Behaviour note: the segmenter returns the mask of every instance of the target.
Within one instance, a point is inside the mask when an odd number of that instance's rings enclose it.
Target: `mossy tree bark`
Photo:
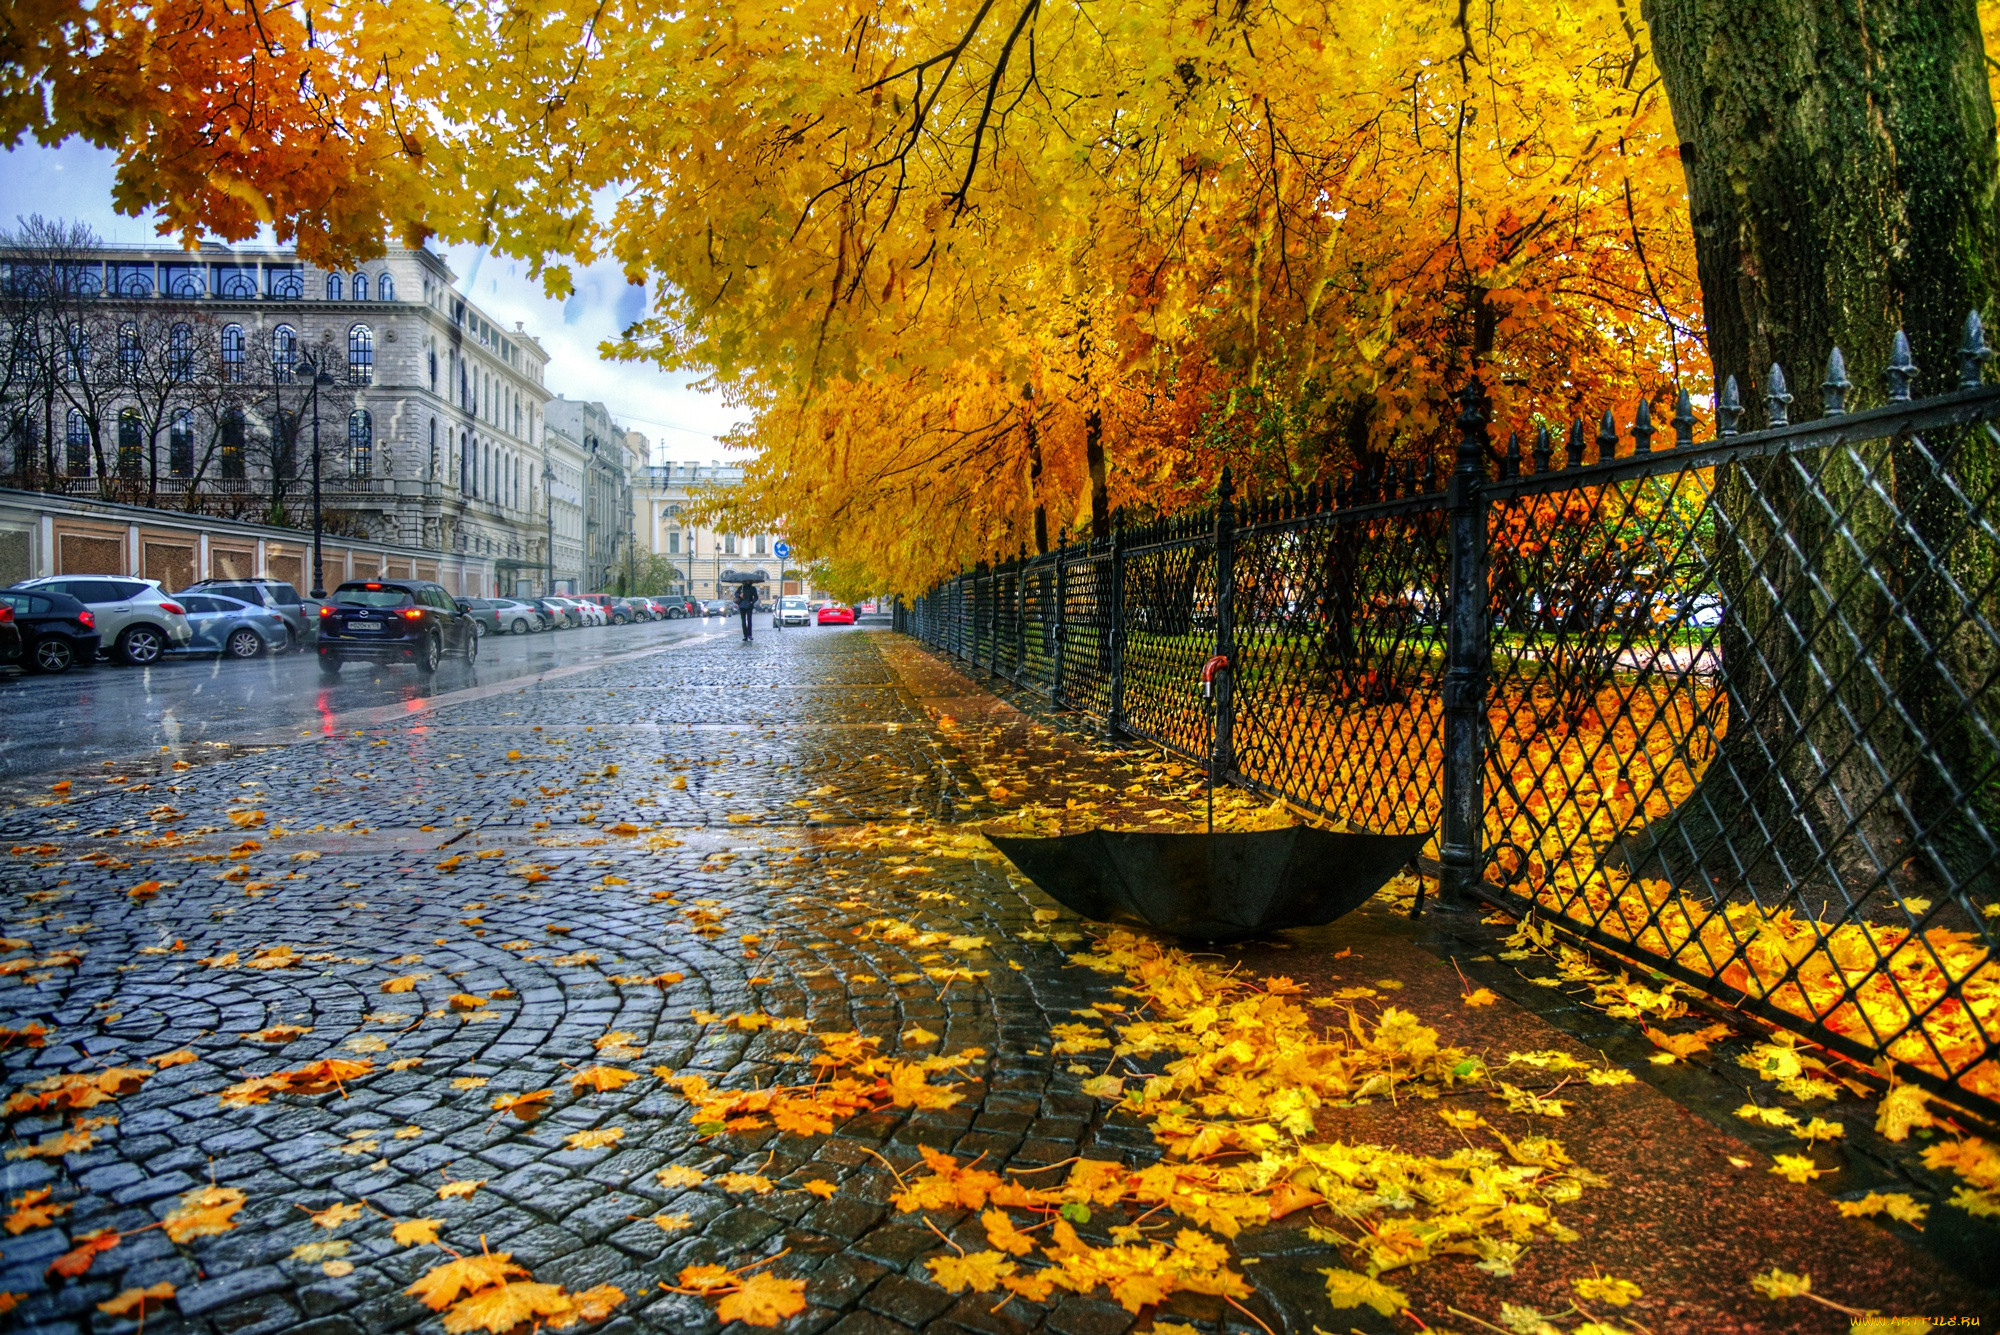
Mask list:
[[[1994,464],[1984,432],[1843,447],[1720,471],[1715,561],[1729,608],[1723,635],[1728,733],[1700,791],[1648,846],[1680,880],[1698,862],[1724,882],[1820,889],[1835,908],[1867,887],[1958,881],[1982,858],[1967,781],[1993,762],[1958,692],[1993,676],[1989,638],[1966,620],[1961,589],[1985,590],[1995,557],[1944,484],[1947,475],[1976,500],[1991,494]],[[1895,330],[1906,330],[1918,363],[1917,396],[1951,390],[1966,312],[1991,313],[2000,261],[1994,118],[1976,0],[1648,0],[1642,6],[1681,142],[1716,385],[1733,375],[1744,393],[1746,429],[1766,424],[1771,365],[1783,367],[1793,392],[1792,421],[1817,416],[1829,349],[1846,355],[1850,410],[1882,403]]]

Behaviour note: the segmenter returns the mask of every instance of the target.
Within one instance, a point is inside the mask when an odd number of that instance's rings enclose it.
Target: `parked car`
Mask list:
[[[526,599],[527,604],[537,610],[542,615],[542,629],[554,630],[568,628],[573,622],[567,606],[559,598],[551,597]]]
[[[256,658],[268,652],[285,650],[293,640],[291,630],[276,608],[210,593],[190,593],[178,595],[194,635],[186,651],[198,653],[217,653],[238,659]]]
[[[0,602],[7,606],[22,640],[21,666],[30,671],[61,674],[77,663],[89,664],[97,658],[101,642],[93,612],[77,598],[45,589],[14,586],[0,590]]]
[[[478,598],[464,598],[457,601],[467,609],[467,614],[472,617],[476,635],[484,636],[489,633],[500,633],[498,614],[499,604],[497,600]]]
[[[141,666],[155,664],[168,649],[185,647],[193,637],[182,606],[164,594],[158,581],[133,577],[64,575],[26,580],[14,587],[58,593],[74,598],[91,610],[101,643],[108,643],[125,663]]]
[[[302,650],[310,645],[317,634],[319,602],[302,596],[288,581],[259,577],[243,579],[213,579],[198,581],[181,592],[187,594],[209,594],[236,599],[257,606],[272,608],[284,620],[289,633],[289,648]]]
[[[805,597],[787,596],[781,598],[773,615],[772,623],[775,628],[790,625],[798,625],[802,626],[810,624],[810,614]]]
[[[495,629],[505,633],[524,634],[543,629],[547,624],[545,614],[533,602],[516,599],[498,599],[493,601],[495,605]]]
[[[684,600],[668,600],[662,603],[662,617],[667,620],[680,619],[686,619],[693,614],[690,609],[691,604]]]
[[[468,663],[476,661],[480,637],[469,606],[455,600],[440,584],[414,580],[349,581],[339,586],[321,613],[318,654],[321,671],[337,675],[346,661],[411,662],[425,675],[434,672],[445,655],[463,656]]]
[[[703,617],[718,616],[728,616],[731,612],[730,606],[722,600],[707,600],[702,603],[702,613]]]
[[[0,664],[19,663],[22,657],[23,640],[20,628],[15,623],[11,606],[0,604]]]
[[[816,620],[818,626],[839,625],[853,625],[855,621],[855,614],[852,608],[837,604],[829,604],[818,610]]]
[[[573,601],[585,626],[603,626],[608,624],[609,619],[604,607],[587,597],[578,597]]]
[[[647,619],[633,600],[618,598],[601,605],[611,624],[624,625]]]

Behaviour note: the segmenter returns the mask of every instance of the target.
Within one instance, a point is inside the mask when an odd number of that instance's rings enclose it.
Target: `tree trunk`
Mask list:
[[[1882,403],[1895,331],[1907,330],[1919,369],[1915,394],[1946,392],[1957,382],[1959,341],[1967,311],[1989,312],[2000,268],[1994,121],[1974,0],[1763,0],[1645,0],[1643,10],[1679,134],[1716,385],[1734,376],[1746,402],[1745,429],[1767,424],[1772,365],[1786,373],[1794,422],[1819,415],[1819,385],[1832,347],[1845,353],[1850,409]],[[1873,885],[1956,880],[1972,829],[1919,828],[1968,804],[1950,775],[1968,781],[1981,766],[1952,681],[1978,688],[1994,672],[1993,650],[1924,550],[1938,551],[1967,588],[1987,588],[1995,554],[1964,536],[1965,510],[1939,484],[1941,466],[1977,505],[1992,490],[1992,459],[1978,438],[1847,445],[1720,470],[1712,563],[1728,604],[1721,640],[1726,690],[1713,722],[1725,735],[1694,798],[1648,830],[1644,855],[1684,886],[1697,865],[1739,886],[1818,890],[1836,911]]]
[[[1089,477],[1092,533],[1093,539],[1102,539],[1109,536],[1111,527],[1108,500],[1107,471],[1102,436],[1102,413],[1098,407],[1093,406],[1086,417],[1086,460]]]

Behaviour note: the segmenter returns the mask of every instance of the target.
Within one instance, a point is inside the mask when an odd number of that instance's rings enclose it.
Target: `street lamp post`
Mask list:
[[[308,380],[310,384],[309,405],[312,416],[311,487],[313,529],[313,564],[311,597],[323,600],[326,596],[323,578],[323,538],[321,472],[321,454],[319,434],[318,395],[321,387],[336,384],[334,378],[323,369],[315,357],[301,356],[301,364],[293,373],[294,378]]]
[[[547,537],[547,574],[544,596],[554,596],[553,521],[552,488],[555,476],[552,464],[545,461],[543,474],[545,501]]]

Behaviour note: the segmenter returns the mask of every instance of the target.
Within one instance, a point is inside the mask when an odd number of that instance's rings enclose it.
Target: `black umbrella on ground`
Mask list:
[[[1209,830],[1205,834],[1099,831],[1049,838],[988,837],[1003,854],[1053,899],[1090,919],[1133,921],[1170,934],[1201,941],[1232,941],[1283,928],[1324,925],[1360,906],[1421,850],[1430,832],[1394,835],[1326,831],[1304,826],[1259,831],[1213,832],[1214,756],[1209,763]],[[1204,688],[1227,664],[1219,655],[1203,671]]]

